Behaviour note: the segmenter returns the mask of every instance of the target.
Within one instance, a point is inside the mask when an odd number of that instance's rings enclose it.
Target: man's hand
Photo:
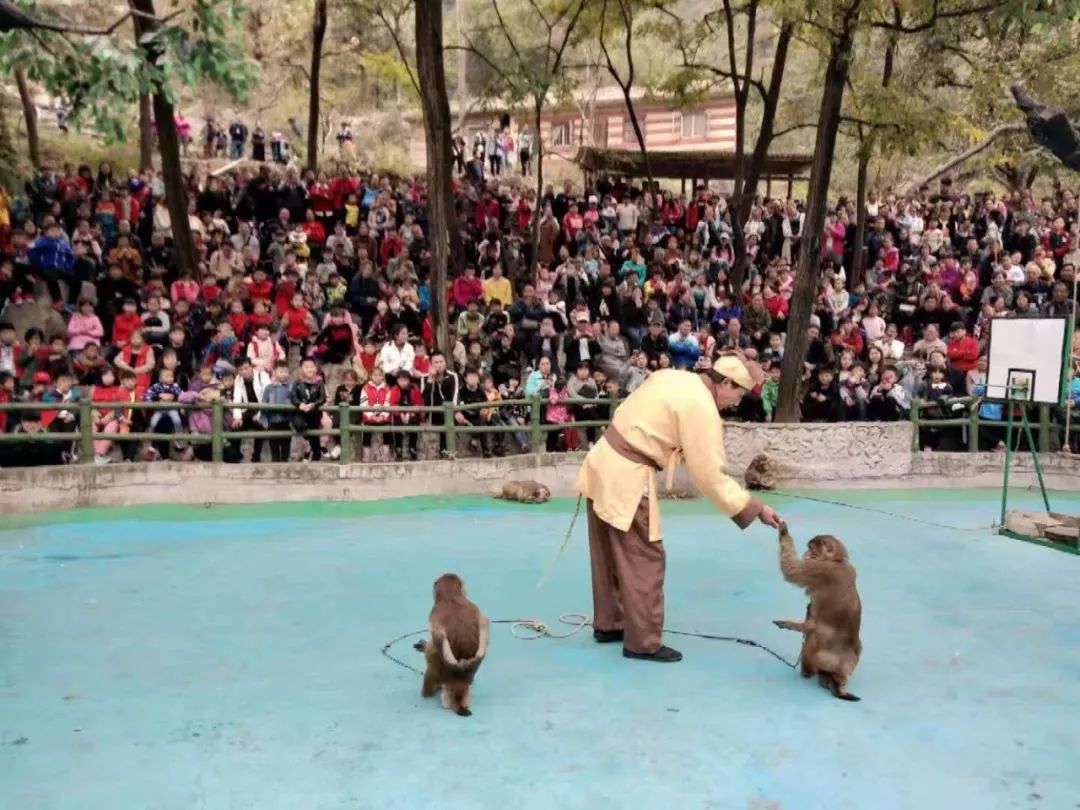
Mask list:
[[[764,525],[774,528],[779,528],[782,522],[780,516],[771,507],[764,505],[757,519]]]

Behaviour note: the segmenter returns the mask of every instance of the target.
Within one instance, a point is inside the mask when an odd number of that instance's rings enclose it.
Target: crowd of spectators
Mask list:
[[[548,187],[540,199],[514,176],[488,177],[480,150],[455,183],[454,267],[448,291],[452,347],[446,356],[433,349],[425,181],[358,172],[343,164],[330,174],[249,161],[215,177],[196,170],[188,179],[189,221],[197,243],[197,268],[178,268],[162,177],[152,172],[119,174],[110,165],[42,167],[16,195],[0,193],[0,401],[93,402],[94,430],[106,433],[150,432],[162,438],[151,443],[95,441],[95,460],[209,457],[209,444],[171,442],[170,433],[209,433],[212,401],[296,406],[264,412],[229,406],[226,427],[238,430],[332,428],[336,405],[427,405],[491,403],[493,407],[455,414],[459,426],[502,423],[522,430],[474,434],[473,449],[486,455],[526,449],[529,408],[499,408],[498,401],[541,397],[543,422],[567,427],[547,432],[547,450],[573,449],[595,440],[595,430],[575,430],[572,423],[603,417],[610,402],[635,390],[656,368],[694,368],[724,350],[739,349],[759,359],[767,379],[739,410],[741,419],[771,420],[775,408],[792,291],[803,235],[803,208],[797,200],[757,199],[747,223],[734,222],[725,196],[702,187],[687,196],[608,180],[586,189]],[[915,397],[928,402],[922,414],[946,416],[965,405],[956,397],[984,394],[988,327],[993,319],[1068,315],[1079,256],[1077,196],[1062,189],[1047,197],[958,192],[945,179],[937,190],[869,197],[864,272],[854,273],[854,201],[835,201],[823,236],[821,284],[811,321],[801,397],[802,417],[814,421],[905,419]],[[293,453],[312,460],[341,452],[333,440],[314,438],[252,441],[248,457],[283,462]],[[74,430],[78,410],[0,415],[0,431]],[[417,432],[400,430],[379,443],[364,433],[361,459],[417,458]],[[741,290],[730,285],[733,227],[742,227],[752,263]],[[363,413],[365,425],[441,425],[442,415]],[[17,331],[11,321],[26,306],[50,314],[40,325]],[[19,443],[16,464],[54,458],[40,443]],[[145,412],[128,407],[137,400],[188,405]],[[540,209],[535,270],[530,272],[535,206]],[[242,460],[240,442],[227,445],[226,460]],[[986,419],[1001,418],[1000,406],[986,402]]]

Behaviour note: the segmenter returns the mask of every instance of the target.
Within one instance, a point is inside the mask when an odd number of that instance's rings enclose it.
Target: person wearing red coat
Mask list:
[[[409,371],[402,369],[397,373],[397,383],[389,392],[389,404],[393,407],[403,406],[420,407],[422,403],[420,392],[418,388],[414,386]],[[398,460],[405,460],[404,452],[404,444],[408,444],[408,460],[417,460],[417,432],[400,432],[394,431],[393,436],[393,442],[395,455]],[[395,426],[416,426],[420,421],[421,417],[420,413],[394,413],[392,421]]]
[[[466,266],[464,274],[456,279],[453,284],[452,291],[453,302],[459,311],[464,311],[472,300],[483,301],[483,285],[476,275],[476,269],[472,266]]]
[[[383,239],[379,249],[380,265],[385,268],[389,263],[390,259],[400,256],[404,250],[405,245],[403,240],[397,232],[389,230]]]
[[[324,173],[320,173],[316,181],[308,189],[311,207],[315,215],[325,227],[333,218],[336,209],[331,188]]]
[[[947,351],[949,360],[955,370],[966,373],[976,367],[980,354],[978,341],[972,336],[968,334],[963,323],[958,321],[953,324],[947,344]]]
[[[301,225],[301,230],[307,235],[307,243],[312,246],[321,250],[326,240],[326,231],[323,223],[316,219],[316,213],[310,209],[306,213],[306,219]]]
[[[367,383],[363,386],[360,403],[364,407],[378,408],[388,406],[393,389],[386,385],[383,371],[381,367],[374,367],[371,371],[371,375]],[[360,419],[364,425],[388,425],[391,420],[391,413],[388,411],[364,412]],[[367,462],[371,460],[371,442],[373,434],[365,430],[362,434],[362,461]],[[382,452],[384,461],[389,461],[390,438],[387,434],[383,434]]]
[[[494,199],[489,191],[485,191],[483,199],[477,204],[475,212],[475,222],[478,229],[482,232],[489,226],[497,228],[499,225],[501,209],[498,200]]]

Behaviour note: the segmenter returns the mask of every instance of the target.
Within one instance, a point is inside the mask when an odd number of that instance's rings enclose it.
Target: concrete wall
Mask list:
[[[0,470],[0,515],[86,507],[109,507],[155,503],[212,504],[288,501],[361,501],[418,495],[490,493],[508,478],[530,478],[546,484],[556,496],[570,494],[582,456],[578,454],[550,454],[486,460],[471,459],[393,464],[263,464],[145,463]],[[912,453],[910,424],[794,425],[728,425],[725,437],[730,474],[740,476],[753,456],[764,451],[777,462],[780,488],[993,487],[1001,485],[1003,454],[956,454]],[[1080,489],[1080,459],[1057,455],[1042,457],[1048,485],[1057,489]],[[1020,487],[1035,483],[1030,456],[1016,455],[1013,482]],[[684,468],[676,477],[677,487],[690,488]]]

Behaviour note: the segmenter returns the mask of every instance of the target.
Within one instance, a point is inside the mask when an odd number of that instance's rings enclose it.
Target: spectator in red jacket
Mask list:
[[[142,329],[142,322],[137,310],[137,305],[134,299],[128,298],[123,301],[122,312],[114,319],[112,334],[112,342],[114,346],[121,347],[128,343],[134,331]]]
[[[490,191],[485,190],[483,194],[483,199],[476,205],[475,220],[478,229],[482,232],[491,227],[498,228],[500,220],[500,206],[498,200],[494,199]]]
[[[965,373],[975,368],[979,357],[979,345],[977,340],[972,336],[968,334],[963,322],[957,321],[952,326],[947,344],[948,357],[952,366],[956,371]]]
[[[471,301],[483,301],[483,285],[476,275],[476,268],[470,265],[465,268],[464,274],[456,279],[453,284],[452,295],[454,303],[458,310],[465,310]]]

